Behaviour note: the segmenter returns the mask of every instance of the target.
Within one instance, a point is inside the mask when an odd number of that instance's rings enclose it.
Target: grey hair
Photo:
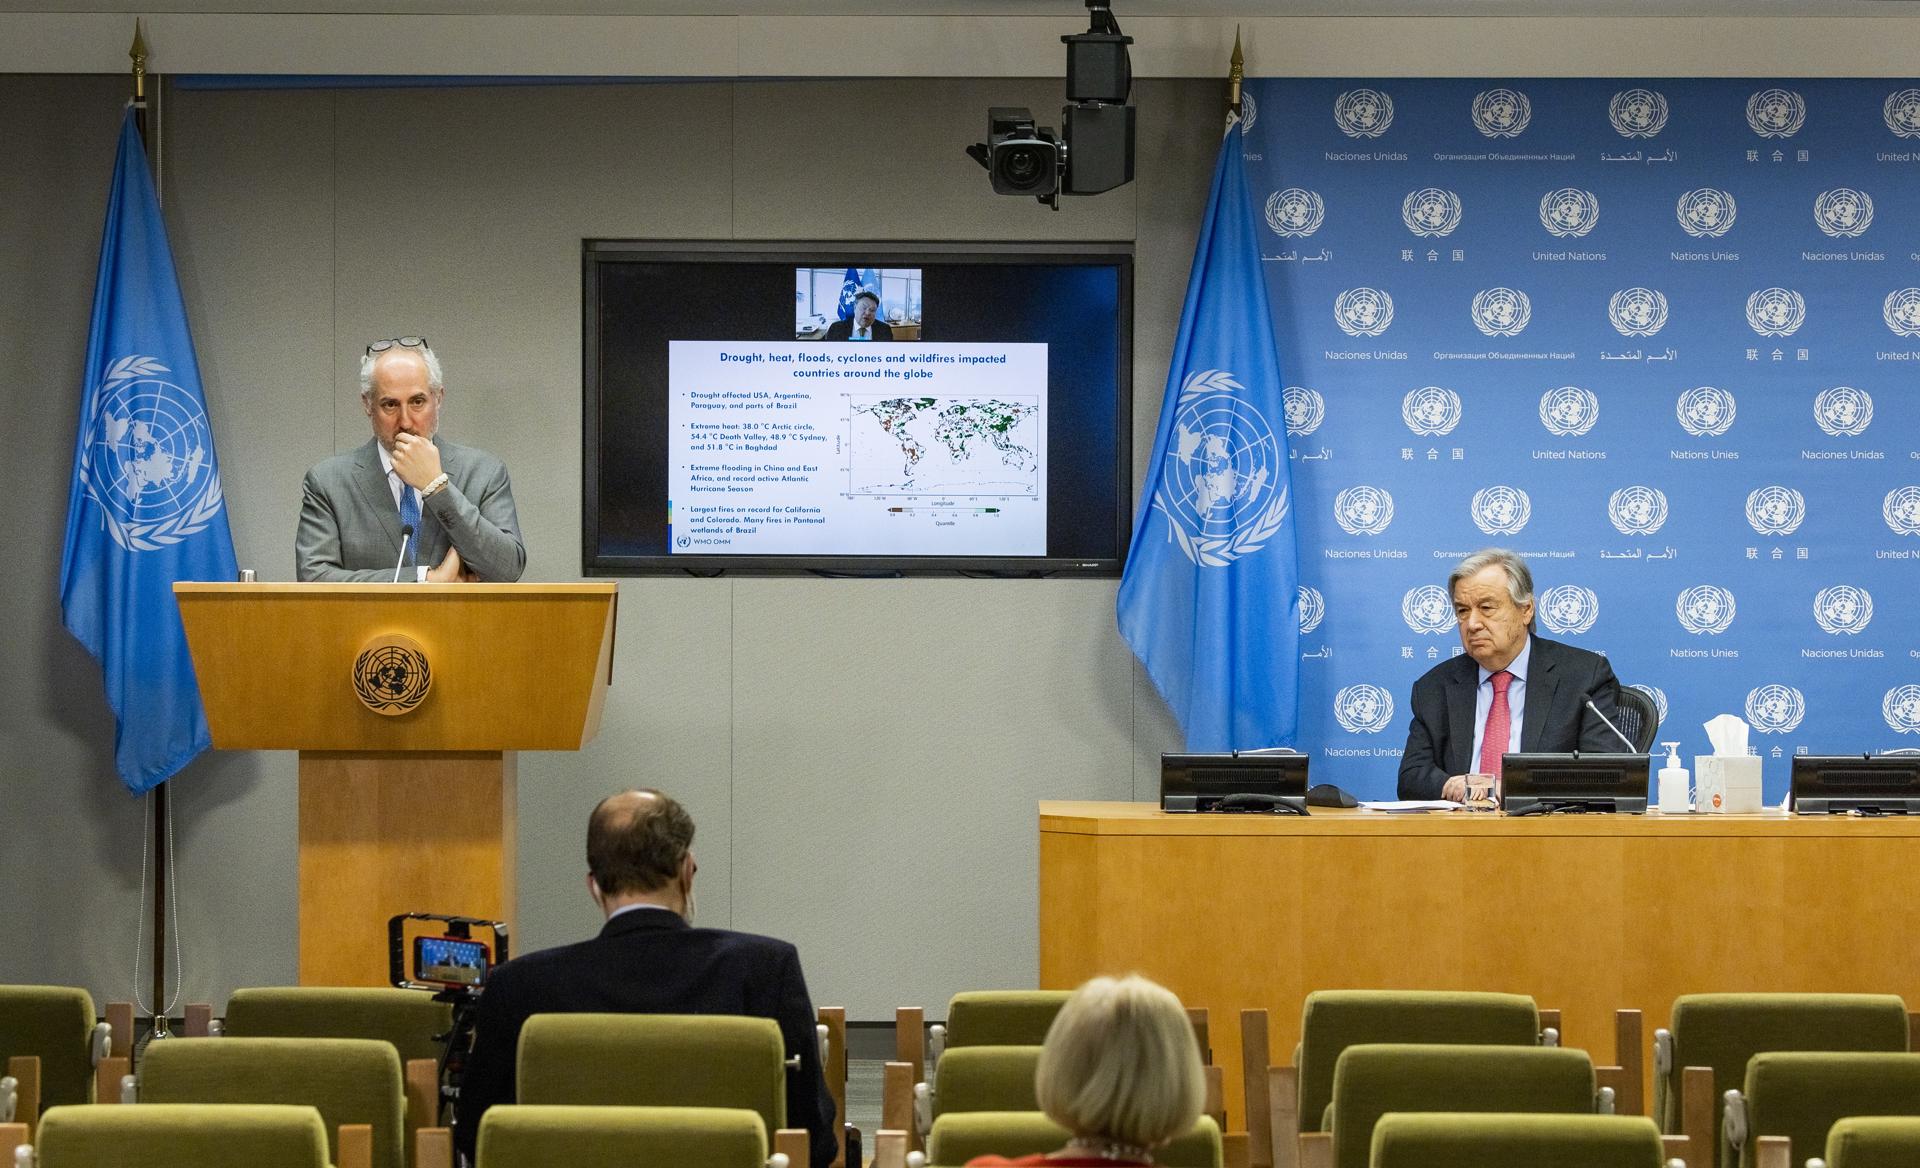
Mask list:
[[[395,351],[408,351],[417,352],[422,356],[427,372],[429,389],[444,392],[444,378],[440,361],[431,348],[423,344],[417,347],[389,349],[381,352],[363,355],[359,371],[360,396],[364,399],[371,397],[374,368],[379,358]]]
[[[1525,606],[1534,600],[1534,586],[1530,570],[1525,561],[1518,553],[1502,548],[1486,548],[1468,555],[1457,564],[1447,578],[1447,591],[1450,599],[1458,582],[1475,575],[1491,566],[1500,566],[1506,575],[1510,597],[1516,606]]]

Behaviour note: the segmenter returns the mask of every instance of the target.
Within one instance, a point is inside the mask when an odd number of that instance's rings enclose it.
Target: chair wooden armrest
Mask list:
[[[1643,1044],[1643,1016],[1640,1010],[1621,1009],[1615,1012],[1614,1065],[1610,1067],[1596,1067],[1596,1073],[1599,1084],[1615,1087],[1615,1115],[1645,1115],[1644,1087],[1645,1055]]]
[[[1550,1029],[1555,1035],[1555,1042],[1558,1043],[1564,1034],[1562,1019],[1562,1011],[1556,1008],[1542,1008],[1537,1011],[1541,1036],[1543,1040]]]
[[[1910,1011],[1908,1015],[1909,1033],[1909,1051],[1920,1051],[1920,1011]]]
[[[1209,1066],[1213,1064],[1209,1028],[1209,1010],[1205,1007],[1188,1007],[1186,1011],[1200,1051],[1202,1066]]]
[[[887,1132],[906,1133],[914,1124],[914,1082],[911,1066],[905,1062],[891,1061],[884,1065],[883,1072],[880,1131],[876,1133],[875,1155],[878,1155],[880,1137]]]
[[[1713,1168],[1710,1164],[1697,1165],[1693,1157],[1691,1138],[1685,1135],[1661,1135],[1663,1161],[1679,1160],[1690,1168]]]
[[[406,1102],[406,1134],[410,1142],[419,1130],[440,1126],[441,1101],[438,1060],[424,1058],[406,1060],[403,1070],[404,1091]]]
[[[1299,1168],[1335,1168],[1333,1133],[1316,1131],[1299,1134],[1297,1138],[1299,1156],[1298,1160]]]
[[[16,1122],[0,1124],[0,1164],[11,1166],[15,1160],[15,1153],[17,1149],[30,1144],[26,1124]]]
[[[130,1058],[118,1056],[110,1056],[99,1061],[95,1069],[95,1102],[104,1104],[121,1102],[121,1080],[131,1073]]]
[[[13,1056],[7,1060],[5,1074],[16,1080],[16,1098],[15,1121],[26,1128],[26,1142],[30,1143],[37,1134],[41,1097],[41,1062],[38,1056]],[[0,1161],[7,1164],[11,1161]]]
[[[1269,1017],[1265,1009],[1243,1009],[1241,1013],[1242,1091],[1250,1168],[1272,1168],[1274,1135],[1267,1098],[1267,1074],[1270,1058]]]
[[[1249,1159],[1250,1143],[1248,1134],[1244,1132],[1222,1133],[1222,1149],[1223,1153],[1222,1168],[1251,1168]]]
[[[1204,1097],[1203,1114],[1211,1116],[1222,1131],[1226,1129],[1226,1108],[1225,1099],[1224,1068],[1210,1064],[1203,1067],[1205,1093]]]
[[[907,1134],[905,1130],[893,1130],[883,1126],[875,1135],[872,1168],[905,1168],[907,1149]]]
[[[414,1134],[415,1151],[414,1168],[453,1168],[453,1154],[452,1133],[448,1127],[420,1127]]]
[[[1291,1066],[1267,1068],[1269,1128],[1272,1134],[1271,1147],[1275,1168],[1299,1168],[1299,1137],[1300,1132],[1298,1068]]]
[[[107,1004],[104,1019],[111,1029],[109,1056],[131,1059],[134,1029],[134,1012],[132,1003],[121,1002]]]
[[[209,1037],[211,1033],[212,1011],[211,1005],[206,1003],[190,1003],[185,1008],[181,1036],[193,1038],[202,1038]]]
[[[804,1128],[783,1128],[775,1131],[772,1151],[776,1154],[783,1154],[787,1156],[790,1168],[810,1168],[810,1133]]]
[[[1791,1139],[1786,1136],[1759,1136],[1756,1140],[1756,1168],[1791,1168]]]
[[[1714,1158],[1714,1150],[1718,1145],[1718,1133],[1715,1122],[1716,1104],[1712,1068],[1691,1066],[1683,1068],[1678,1127],[1691,1141],[1696,1157],[1702,1165],[1712,1165]]]
[[[844,1168],[845,1160],[846,1089],[848,1072],[846,1026],[846,1011],[844,1007],[820,1007],[817,1012],[820,1025],[827,1029],[826,1048],[823,1059],[823,1070],[834,1106],[834,1127],[836,1143],[836,1154],[831,1168]]]
[[[896,1009],[896,1061],[905,1064],[910,1068],[912,1082],[916,1084],[927,1080],[925,1053],[926,1034],[923,1007],[904,1007]],[[910,1119],[902,1126],[908,1135],[908,1152],[923,1150],[925,1133]],[[895,1126],[883,1122],[883,1127]]]
[[[372,1126],[368,1124],[341,1124],[338,1129],[337,1143],[338,1147],[335,1168],[372,1168]]]

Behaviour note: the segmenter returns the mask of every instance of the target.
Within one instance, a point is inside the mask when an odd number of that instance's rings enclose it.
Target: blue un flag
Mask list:
[[[1298,727],[1298,570],[1283,392],[1253,213],[1245,184],[1241,137],[1236,126],[1223,140],[1196,249],[1151,460],[1117,601],[1119,628],[1182,726],[1190,751],[1253,749],[1292,744]]]
[[[856,268],[850,267],[846,269],[838,299],[838,319],[844,320],[851,319],[853,315],[855,298],[862,286],[860,273]]]
[[[137,794],[166,781],[211,743],[172,584],[184,580],[232,580],[236,563],[197,363],[156,194],[132,109],[128,109],[121,133],[103,235],[87,354],[61,573],[64,625],[101,662],[108,701],[118,720],[115,760],[122,781]]]

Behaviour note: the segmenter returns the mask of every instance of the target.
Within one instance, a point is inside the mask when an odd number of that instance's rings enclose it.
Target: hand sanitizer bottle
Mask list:
[[[1677,752],[1678,742],[1662,742],[1662,746],[1669,750],[1664,764],[1658,773],[1658,789],[1657,806],[1661,813],[1685,813],[1691,810],[1689,790],[1690,774],[1682,765]]]

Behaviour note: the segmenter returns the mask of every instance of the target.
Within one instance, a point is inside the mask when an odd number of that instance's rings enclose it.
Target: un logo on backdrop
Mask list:
[[[1761,137],[1783,139],[1793,136],[1804,124],[1807,107],[1802,96],[1796,92],[1779,88],[1770,88],[1753,93],[1746,106],[1746,118],[1751,129]]]
[[[1736,607],[1733,594],[1725,588],[1709,585],[1696,585],[1680,592],[1676,602],[1676,615],[1682,627],[1690,634],[1718,635],[1726,630],[1734,619]]]
[[[1678,420],[1687,433],[1696,437],[1723,436],[1733,424],[1736,414],[1736,400],[1731,392],[1711,386],[1701,386],[1683,392],[1678,399],[1676,409]]]
[[[1846,585],[1836,585],[1820,590],[1814,598],[1813,611],[1817,624],[1825,633],[1855,635],[1867,628],[1873,616],[1873,604],[1871,596],[1866,590]]]
[[[1441,634],[1452,630],[1457,624],[1451,599],[1443,588],[1435,585],[1422,585],[1409,590],[1403,597],[1402,610],[1403,620],[1413,632],[1425,635]]]
[[[1226,566],[1241,556],[1257,553],[1279,529],[1291,508],[1286,469],[1277,439],[1263,415],[1237,392],[1244,388],[1228,370],[1205,370],[1188,374],[1176,403],[1175,448],[1167,456],[1171,463],[1154,498],[1154,505],[1167,514],[1172,538],[1194,564],[1205,567]]]
[[[1801,690],[1790,686],[1770,684],[1751,689],[1745,701],[1746,720],[1760,733],[1781,734],[1793,731],[1801,724],[1805,714],[1805,700]]]
[[[1642,684],[1633,684],[1629,688],[1635,689],[1648,696],[1654,703],[1657,715],[1661,722],[1666,722],[1669,711],[1669,707],[1667,695],[1660,687]]]
[[[1668,312],[1667,298],[1659,291],[1643,287],[1633,287],[1618,291],[1609,299],[1608,310],[1609,321],[1618,332],[1625,336],[1651,337],[1659,332],[1667,322]]]
[[[1746,303],[1746,318],[1751,327],[1761,336],[1774,337],[1786,337],[1796,332],[1805,320],[1805,300],[1799,292],[1779,287],[1771,287],[1751,293]]]
[[[1832,238],[1855,238],[1864,233],[1873,221],[1874,205],[1870,195],[1856,189],[1843,187],[1824,191],[1816,197],[1814,204],[1814,217],[1816,224],[1823,233]]]
[[[1589,631],[1597,619],[1599,608],[1598,596],[1590,589],[1575,585],[1562,585],[1546,590],[1540,597],[1540,619],[1550,631],[1559,634],[1577,634]]]
[[[1336,125],[1343,133],[1352,138],[1378,138],[1391,126],[1394,111],[1393,102],[1387,94],[1373,89],[1361,88],[1343,92],[1335,100],[1333,114]]]
[[[1551,434],[1564,437],[1585,435],[1597,423],[1600,407],[1598,396],[1591,391],[1580,387],[1566,386],[1546,391],[1539,401],[1539,414],[1542,424]]]
[[[1903,138],[1920,138],[1920,89],[1909,88],[1889,94],[1883,106],[1883,118],[1889,130]]]
[[[1302,585],[1297,588],[1298,602],[1298,622],[1299,632],[1303,635],[1311,633],[1319,627],[1325,617],[1325,604],[1323,595],[1316,589],[1309,586]]]
[[[1633,88],[1615,93],[1609,101],[1608,114],[1610,123],[1618,133],[1627,138],[1651,138],[1658,134],[1667,123],[1669,112],[1667,100],[1659,92],[1643,88]]]
[[[1414,235],[1425,238],[1438,238],[1450,235],[1459,225],[1462,215],[1462,205],[1458,196],[1452,191],[1429,187],[1410,192],[1403,201],[1402,210],[1403,222]]]
[[[1470,502],[1470,513],[1477,527],[1486,534],[1513,535],[1524,529],[1531,516],[1530,496],[1522,489],[1506,485],[1494,485],[1475,492]]]
[[[1258,112],[1257,105],[1251,92],[1242,88],[1241,95],[1241,108],[1239,114],[1239,120],[1240,128],[1243,134],[1250,130],[1257,119]]]
[[[1679,225],[1687,234],[1696,238],[1717,238],[1725,235],[1735,222],[1737,211],[1735,199],[1728,191],[1712,188],[1700,188],[1684,193],[1678,200],[1676,212]]]
[[[1304,387],[1288,386],[1283,390],[1282,401],[1286,427],[1290,435],[1307,436],[1315,432],[1324,420],[1325,408],[1324,398],[1317,392]]]
[[[1470,117],[1477,130],[1489,138],[1515,138],[1528,127],[1531,116],[1530,100],[1522,93],[1508,88],[1498,88],[1477,93],[1471,104]]]
[[[1265,203],[1265,217],[1270,228],[1280,236],[1290,238],[1303,238],[1316,232],[1324,222],[1325,210],[1324,202],[1318,193],[1298,187],[1290,187],[1274,192]]]
[[[1496,287],[1477,292],[1472,299],[1470,309],[1474,324],[1484,335],[1509,337],[1517,335],[1525,329],[1530,321],[1530,298],[1526,293],[1507,287]]]
[[[1391,325],[1394,311],[1392,297],[1383,290],[1366,287],[1358,287],[1341,292],[1336,298],[1334,309],[1335,322],[1349,336],[1377,337]]]
[[[1805,498],[1799,490],[1777,485],[1769,485],[1757,489],[1750,493],[1746,501],[1745,509],[1748,522],[1756,533],[1764,535],[1787,535],[1796,532],[1805,518]]]
[[[1370,684],[1359,684],[1342,687],[1334,697],[1334,715],[1341,728],[1351,733],[1376,733],[1386,728],[1393,718],[1394,704],[1391,694],[1384,688]]]
[[[1385,531],[1392,521],[1394,510],[1392,496],[1386,491],[1366,484],[1340,490],[1334,501],[1335,519],[1347,533],[1357,535],[1378,535]]]
[[[1920,337],[1920,288],[1910,287],[1897,290],[1888,294],[1883,303],[1883,317],[1888,328],[1897,335],[1909,338]]]
[[[1609,518],[1616,530],[1623,534],[1651,535],[1658,532],[1668,518],[1668,503],[1663,491],[1642,485],[1633,485],[1614,491],[1609,498],[1608,507]]]
[[[1900,535],[1920,535],[1920,486],[1908,485],[1891,490],[1883,499],[1883,518],[1891,530]]]
[[[1865,391],[1846,386],[1837,386],[1820,392],[1814,398],[1813,409],[1816,422],[1825,433],[1831,436],[1858,436],[1868,428],[1873,418],[1873,404],[1871,396]]]
[[[1551,191],[1542,196],[1539,207],[1539,219],[1549,232],[1558,238],[1574,238],[1583,237],[1590,233],[1597,223],[1600,213],[1597,197],[1590,191],[1570,187]]]
[[[1889,689],[1883,697],[1882,712],[1887,725],[1898,733],[1911,733],[1920,734],[1920,686],[1904,685]]]
[[[1462,404],[1460,396],[1452,390],[1435,386],[1427,386],[1410,391],[1403,399],[1402,412],[1403,421],[1414,434],[1422,436],[1444,436],[1450,434],[1459,422],[1462,414]]]

